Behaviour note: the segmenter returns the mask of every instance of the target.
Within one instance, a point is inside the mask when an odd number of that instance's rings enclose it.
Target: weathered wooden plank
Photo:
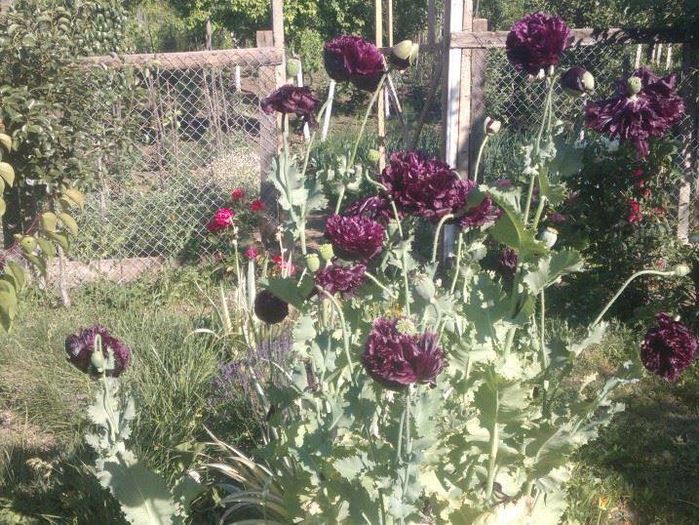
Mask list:
[[[602,43],[617,44],[667,42],[680,43],[693,40],[692,35],[685,32],[662,28],[658,29],[648,28],[628,28],[624,29],[618,28],[599,29],[589,28],[572,29],[573,39],[573,45],[581,46],[592,45]],[[487,48],[505,48],[508,31],[481,31],[477,32],[458,31],[450,33],[450,47],[460,49]]]
[[[156,67],[163,69],[179,69],[209,67],[247,66],[277,66],[283,63],[284,50],[276,48],[270,46],[268,47],[206,51],[146,54],[112,55],[85,57],[79,59],[80,63],[85,66],[121,67],[126,65]]]
[[[480,145],[484,138],[483,128],[486,115],[486,105],[485,96],[487,61],[487,56],[488,52],[485,50],[472,50],[471,65],[471,118],[469,130],[469,142],[470,150],[468,160],[468,174],[469,178],[474,179],[476,175],[474,171],[476,162],[477,155]],[[473,28],[474,32],[488,31],[488,19],[478,18],[473,20]]]

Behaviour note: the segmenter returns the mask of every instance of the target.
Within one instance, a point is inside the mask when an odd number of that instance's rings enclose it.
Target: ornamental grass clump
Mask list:
[[[248,523],[251,515],[268,523],[491,524],[508,522],[557,524],[566,511],[566,482],[572,474],[572,453],[592,438],[624,406],[614,401],[613,389],[641,378],[642,365],[668,378],[680,373],[696,354],[696,339],[664,318],[646,338],[639,359],[622,364],[615,373],[575,387],[569,376],[582,352],[605,337],[605,314],[630,282],[647,275],[678,280],[687,275],[681,268],[668,271],[642,270],[630,277],[578,339],[553,339],[547,331],[546,299],[549,288],[569,275],[586,269],[580,252],[562,245],[546,218],[563,211],[568,197],[564,174],[577,170],[564,126],[557,126],[552,102],[556,64],[570,42],[570,31],[560,19],[539,13],[517,22],[508,38],[508,55],[516,68],[531,75],[544,69],[543,80],[548,88],[539,129],[521,153],[522,170],[508,175],[508,183],[490,186],[460,177],[452,167],[419,151],[398,151],[381,173],[357,161],[356,151],[382,84],[377,84],[359,134],[349,153],[310,173],[307,161],[316,136],[312,135],[305,155],[297,159],[285,148],[275,160],[270,180],[278,192],[283,222],[279,239],[287,263],[297,262],[302,271],[263,278],[258,284],[289,307],[288,321],[293,339],[290,361],[279,365],[279,380],[264,390],[269,407],[265,442],[252,458],[216,440],[229,459],[210,466],[234,482],[223,502],[226,523]],[[366,59],[372,75],[380,70],[375,52],[354,38],[342,37],[326,44],[326,68],[337,81],[352,79],[356,63]],[[305,239],[309,216],[326,215],[325,242],[315,250]],[[370,190],[345,206],[344,197],[355,190],[358,176]],[[431,231],[428,250],[417,249],[416,231]],[[490,247],[498,251],[497,260],[486,261]],[[490,120],[486,138],[500,131]],[[339,195],[331,207],[327,195]]]

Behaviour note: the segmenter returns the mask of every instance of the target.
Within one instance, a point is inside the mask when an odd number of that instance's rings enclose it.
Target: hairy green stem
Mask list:
[[[450,289],[450,293],[453,294],[455,290],[460,270],[462,256],[463,246],[463,230],[460,230],[458,237],[457,248],[456,263]]]
[[[479,169],[481,162],[483,153],[486,145],[490,137],[488,134],[486,134],[479,148],[479,149],[474,169],[473,178],[474,183],[477,183],[478,179]]]
[[[322,288],[319,288],[321,292],[330,302],[338,315],[340,319],[343,339],[343,345],[350,371],[350,377],[353,383],[356,387],[356,382],[352,374],[353,368],[353,363],[350,352],[349,338],[344,314],[340,305],[333,295],[332,295]]]
[[[540,195],[538,206],[533,220],[532,227],[535,231],[538,226],[540,221],[547,201],[546,197]]]
[[[384,73],[380,80],[377,88],[373,94],[364,116],[361,127],[352,151],[348,166],[353,166],[355,161],[360,142],[364,134],[368,120],[374,105],[382,89],[388,73]]]
[[[369,272],[365,272],[365,274],[363,274],[392,298],[397,298],[396,294],[390,290],[384,285],[379,281],[379,279]]]
[[[591,324],[590,327],[591,328],[598,324],[614,303],[629,285],[633,281],[637,278],[644,275],[671,276],[675,275],[674,271],[641,270],[642,271],[637,272],[627,279],[615,294],[605,306],[600,313]]]
[[[492,428],[490,430],[490,449],[488,466],[488,470],[486,490],[486,498],[490,498],[493,491],[495,476],[495,471],[499,442],[499,430],[497,420],[498,420],[499,406],[499,393],[496,387],[495,396],[496,396],[495,407],[495,411]]]
[[[343,185],[340,189],[335,209],[335,214],[339,214],[341,207],[342,202],[344,198],[345,192],[345,186]]]
[[[443,225],[450,219],[454,218],[454,214],[448,214],[442,217],[437,226],[433,243],[431,263],[435,263],[437,258],[437,254],[440,236]]]

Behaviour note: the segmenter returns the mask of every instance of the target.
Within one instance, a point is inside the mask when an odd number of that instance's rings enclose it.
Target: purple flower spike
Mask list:
[[[667,313],[659,313],[656,317],[656,325],[650,328],[647,332],[641,346],[641,359],[645,368],[651,372],[672,382],[679,378],[682,372],[691,365],[695,358],[698,344],[696,337],[686,325],[672,319]]]
[[[113,368],[105,371],[107,375],[113,377],[119,377],[131,362],[131,350],[120,340],[112,336],[104,326],[98,324],[81,330],[75,334],[69,335],[65,341],[65,349],[68,355],[68,360],[82,372],[97,376],[97,372],[92,365],[92,356],[95,350],[95,342],[98,334],[101,338],[102,349],[105,359],[109,356],[109,349],[112,350],[114,361]]]
[[[343,266],[336,264],[332,264],[317,272],[314,277],[316,285],[331,294],[340,293],[346,296],[351,296],[357,289],[363,285],[366,279],[365,275],[366,269],[366,265],[360,264],[349,266]]]
[[[650,139],[663,137],[683,116],[685,108],[683,99],[676,92],[676,78],[674,74],[661,78],[645,68],[640,68],[626,81],[621,80],[617,82],[617,94],[611,98],[587,104],[585,108],[586,125],[592,129],[605,134],[610,138],[633,144],[640,159],[648,156]]]
[[[445,357],[443,351],[437,344],[437,335],[433,333],[426,333],[415,335],[400,332],[397,328],[399,321],[380,318],[374,321],[362,358],[364,366],[370,376],[385,387],[395,389],[402,389],[411,384],[419,383],[434,385],[437,377],[445,367]]]
[[[333,215],[326,222],[325,236],[332,243],[335,253],[342,258],[348,260],[354,260],[367,261],[380,253],[383,248],[385,230],[383,226],[374,220],[361,216],[348,216]]]
[[[261,108],[265,113],[269,114],[275,111],[285,114],[293,113],[300,117],[307,123],[312,126],[317,126],[316,117],[316,113],[320,105],[320,101],[316,98],[308,87],[298,87],[291,85],[284,85],[275,91],[260,102]]]
[[[513,24],[506,41],[507,57],[517,70],[524,71],[532,75],[537,75],[541,70],[558,64],[561,54],[569,47],[572,42],[571,30],[561,18],[540,12],[530,14]]]
[[[385,64],[383,56],[376,46],[361,37],[350,35],[342,35],[326,43],[324,47],[324,62],[326,71],[331,78],[338,82],[350,81],[358,88],[367,91],[375,91],[385,70]]]

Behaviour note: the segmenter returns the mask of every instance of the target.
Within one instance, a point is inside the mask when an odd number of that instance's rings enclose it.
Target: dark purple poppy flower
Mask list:
[[[505,247],[500,253],[497,262],[497,268],[499,272],[503,275],[508,276],[513,276],[517,267],[518,261],[518,256],[517,252],[513,249],[509,247]]]
[[[645,158],[649,152],[649,139],[661,137],[682,118],[685,108],[683,99],[676,92],[676,74],[660,78],[644,67],[634,72],[630,80],[617,82],[617,94],[611,98],[595,102],[589,102],[585,108],[586,125],[612,139],[616,139],[633,144],[640,158]]]
[[[261,108],[265,113],[269,114],[275,111],[285,114],[293,113],[300,117],[307,123],[312,126],[317,126],[316,113],[320,105],[320,101],[316,98],[308,87],[299,87],[288,84],[279,88],[267,97],[262,100],[260,104]]]
[[[469,193],[475,185],[472,181],[460,179],[456,173],[445,163],[422,152],[404,151],[392,154],[389,163],[380,176],[380,181],[394,200],[399,210],[408,214],[416,214],[434,222],[448,214],[454,214],[464,207]]]
[[[691,365],[695,358],[698,344],[696,337],[687,326],[673,319],[666,313],[658,313],[656,317],[656,325],[650,328],[647,332],[641,346],[641,357],[643,364],[647,370],[669,381],[675,381],[685,369]]]
[[[351,35],[341,35],[324,44],[324,60],[325,68],[329,76],[338,82],[350,81],[358,88],[367,91],[375,91],[385,70],[385,62],[383,56],[375,45],[360,37]]]
[[[418,335],[401,333],[397,328],[398,321],[384,318],[379,318],[374,321],[373,326],[368,338],[362,360],[364,367],[372,378],[388,388],[401,389],[411,384],[420,383],[433,385],[445,365],[445,355],[437,343],[437,335],[433,333],[425,333]]]
[[[563,214],[559,212],[554,212],[549,215],[548,219],[551,223],[556,225],[560,225],[566,222],[566,216]]]
[[[363,216],[379,222],[384,225],[394,218],[394,214],[389,200],[382,196],[371,196],[359,199],[348,206],[343,213],[347,216]]]
[[[371,219],[361,216],[347,216],[333,215],[326,221],[325,236],[332,244],[335,252],[339,257],[348,260],[354,260],[367,261],[380,253],[383,248],[385,229],[381,224]]]
[[[459,217],[458,222],[462,228],[479,228],[491,225],[502,215],[502,210],[494,204],[491,198],[486,196],[478,204],[467,209],[463,215]]]
[[[264,322],[268,324],[276,324],[281,322],[289,315],[289,307],[288,303],[278,297],[268,290],[263,290],[257,293],[254,303],[254,310],[257,317]]]
[[[68,355],[68,360],[77,368],[83,372],[93,375],[99,374],[92,364],[92,357],[95,350],[96,337],[100,335],[102,350],[106,360],[109,356],[110,349],[114,360],[112,366],[106,370],[106,375],[113,377],[119,377],[129,364],[131,359],[131,350],[120,340],[112,336],[104,326],[98,324],[81,330],[75,334],[69,335],[65,341],[65,349]]]
[[[513,24],[506,41],[507,56],[515,68],[536,76],[542,69],[546,70],[550,66],[557,65],[563,51],[569,47],[572,42],[571,30],[561,18],[540,12],[528,15]]]
[[[316,285],[331,294],[340,293],[344,295],[350,295],[365,283],[366,277],[365,278],[366,266],[363,264],[358,264],[351,266],[344,266],[337,264],[332,264],[314,274]]]

